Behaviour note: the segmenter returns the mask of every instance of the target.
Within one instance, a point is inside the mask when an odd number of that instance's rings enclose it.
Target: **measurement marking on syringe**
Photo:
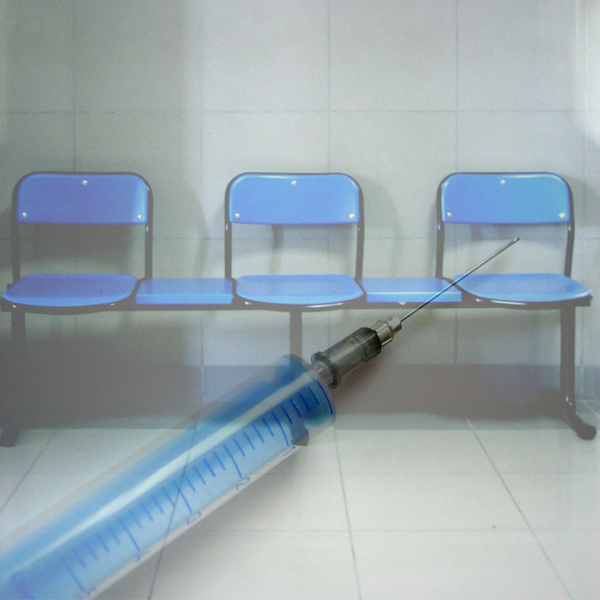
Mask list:
[[[162,507],[162,506],[154,495],[153,493],[151,496],[155,504],[161,513],[164,514],[164,510]]]
[[[214,478],[216,478],[216,475],[210,464],[207,460],[208,459],[204,459],[203,462],[205,463],[213,477]]]
[[[96,561],[97,563],[99,560],[99,559],[96,553],[88,541],[85,541],[84,543],[89,552]]]
[[[324,395],[327,401],[331,415],[332,414],[333,416],[334,412],[335,412],[328,395],[325,393],[321,385],[319,384],[318,384]],[[311,388],[308,388],[308,392],[313,396],[318,407],[319,406],[320,406],[319,400]]]
[[[81,592],[86,593],[86,590],[77,576],[68,563],[68,561],[63,557],[61,557],[61,562],[66,569],[69,573],[81,591]]]
[[[290,444],[284,429],[280,421],[277,417],[273,411],[272,413],[271,413],[278,425],[284,437],[287,446],[291,445]]]
[[[301,418],[302,418],[301,412],[300,411],[295,401],[292,398],[291,403],[296,412],[298,417]]]
[[[249,484],[251,480],[251,478],[250,477],[246,477],[246,478],[239,482],[235,487],[236,490],[238,490],[243,487]]]
[[[83,568],[86,568],[86,565],[84,561],[77,551],[76,549],[72,549],[72,553],[79,563]]]
[[[313,392],[311,388],[308,388],[307,391],[311,394],[315,401],[317,406],[320,406],[320,403],[317,397],[314,392]]]
[[[136,551],[140,552],[140,547],[129,529],[126,524],[121,517],[119,517],[119,521],[121,525],[130,539],[136,550]]]
[[[185,480],[186,480],[193,492],[196,492],[196,489],[192,482],[188,476],[187,473],[184,472],[183,476]]]
[[[243,434],[246,438],[252,449],[253,450],[255,450],[255,447],[251,439],[248,435],[246,431],[244,431]]]
[[[253,427],[258,436],[260,440],[264,445],[265,441],[259,430],[255,424],[253,424]]]
[[[298,395],[304,404],[305,407],[308,412],[311,412],[311,410],[310,406],[304,397],[301,391]]]
[[[107,528],[109,532],[110,532],[117,543],[119,545],[121,545],[121,541],[120,540],[110,525],[108,525]]]
[[[324,389],[323,388],[320,384],[318,384],[325,397],[331,414],[333,415],[335,414],[335,410],[331,402],[329,395],[325,393]]]
[[[206,482],[204,478],[198,469],[196,465],[193,465],[193,468],[196,473],[201,481],[203,485],[206,485]]]
[[[271,436],[274,437],[276,437],[275,436],[268,423],[264,417],[262,420]]]
[[[229,449],[225,444],[224,447],[224,448],[231,459],[237,471],[240,478],[242,477],[242,474],[238,465],[234,458]]]
[[[168,491],[164,486],[161,488],[167,498],[173,507],[175,506],[175,503],[168,492]]]
[[[181,488],[177,482],[173,482],[176,487],[180,497],[182,498],[190,514],[194,514],[193,513],[192,507],[191,507],[189,502]]]
[[[141,523],[135,514],[132,508],[131,510],[130,508],[129,512],[131,516],[141,530],[143,527]]]
[[[285,415],[290,425],[293,423],[293,422],[285,408],[282,406],[281,405],[281,409]]]
[[[217,459],[224,472],[227,470],[225,465],[222,461],[219,455],[215,451],[213,454]]]
[[[243,457],[246,457],[246,455],[243,449],[237,440],[237,439],[233,438],[235,439],[233,440],[238,448]]]
[[[110,551],[108,546],[105,542],[103,538],[101,536],[99,531],[98,533],[97,531],[96,536],[100,543],[103,547],[106,552],[109,553]]]
[[[141,505],[151,522],[154,522],[154,518],[152,516],[150,512],[143,501],[141,501]]]

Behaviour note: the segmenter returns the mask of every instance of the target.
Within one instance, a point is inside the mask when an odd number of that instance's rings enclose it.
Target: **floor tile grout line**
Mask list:
[[[24,473],[5,501],[0,507],[0,516],[2,512],[19,489],[40,459],[42,455],[46,450],[51,442],[57,434],[57,430],[55,428],[49,437],[34,459]]]
[[[540,540],[534,529],[522,510],[501,473],[492,459],[479,435],[473,426],[470,419],[466,417],[467,422],[476,440],[489,461],[518,512],[521,516],[529,531],[553,572],[557,578],[568,597],[573,600],[573,597],[559,573],[549,555]]]
[[[358,600],[362,600],[362,593],[356,555],[353,532],[350,520],[346,488],[344,480],[338,442],[337,431],[335,427],[333,427],[333,432],[336,455],[339,470],[339,474],[347,526],[349,537],[356,584],[358,596]]]
[[[591,412],[598,418],[600,418],[600,407],[599,407],[593,402],[591,402],[584,400],[582,401],[581,401],[586,407]]]

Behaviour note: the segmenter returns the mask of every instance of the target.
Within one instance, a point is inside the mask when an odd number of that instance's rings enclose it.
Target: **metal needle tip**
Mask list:
[[[399,319],[401,323],[434,300],[449,289],[457,284],[478,269],[503,252],[521,239],[517,237],[507,243],[485,259],[470,269],[465,273],[450,283],[441,290],[437,292],[428,299]]]

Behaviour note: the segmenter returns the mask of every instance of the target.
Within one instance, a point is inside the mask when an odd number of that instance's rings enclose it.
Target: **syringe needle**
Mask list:
[[[423,308],[431,302],[451,288],[457,285],[461,281],[477,270],[500,254],[521,239],[517,237],[510,241],[485,259],[473,267],[439,291],[437,292],[425,301],[410,311],[400,319],[400,323],[401,323]]]
[[[324,351],[315,353],[312,358],[313,367],[322,381],[330,387],[337,387],[343,379],[379,354],[383,346],[387,345],[402,328],[402,322],[430,303],[442,294],[517,242],[520,238],[515,238],[429,298],[401,318],[394,317],[384,321],[378,321],[370,327],[361,328]]]

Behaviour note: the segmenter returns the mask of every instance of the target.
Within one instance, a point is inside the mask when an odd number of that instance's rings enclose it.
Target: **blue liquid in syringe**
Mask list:
[[[305,443],[311,430],[327,426],[334,420],[334,408],[326,389],[297,359],[285,358],[276,367],[260,375],[208,416],[202,417],[159,447],[155,448],[92,492],[77,500],[5,550],[0,557],[0,598],[22,599],[83,598],[92,596],[162,547],[169,540],[206,515],[232,495]]]

